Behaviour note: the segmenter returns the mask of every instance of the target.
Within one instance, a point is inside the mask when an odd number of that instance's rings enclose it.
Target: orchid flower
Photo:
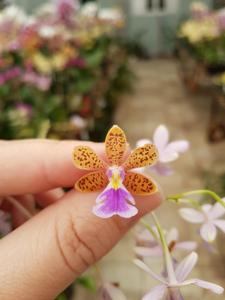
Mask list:
[[[103,284],[100,290],[100,300],[125,300],[127,299],[123,292],[122,292],[120,288],[113,284],[108,282]]]
[[[215,239],[217,235],[217,227],[225,233],[225,219],[221,219],[221,218],[225,213],[225,208],[218,202],[213,205],[209,204],[205,204],[201,206],[199,210],[192,208],[180,208],[179,212],[182,218],[191,223],[200,224],[202,224],[200,228],[200,234],[203,239],[207,242],[213,242]],[[222,201],[225,202],[225,198],[222,198]]]
[[[163,255],[163,250],[160,242],[159,239],[158,233],[155,227],[152,227],[152,230],[158,238],[157,240],[153,236],[147,228],[145,229],[137,235],[136,239],[136,243],[137,245],[134,250],[136,255],[139,257],[162,257]],[[179,233],[177,229],[178,228],[171,228],[170,230],[166,231],[165,232],[165,237],[168,248],[171,254],[172,253],[173,253],[180,250],[188,251],[192,251],[197,248],[197,243],[193,241],[187,241],[179,242]]]
[[[196,264],[198,259],[198,256],[196,252],[192,252],[178,264],[176,268],[171,270],[172,274],[168,274],[168,278],[165,278],[160,275],[154,273],[143,261],[137,259],[133,262],[143,270],[156,280],[161,284],[156,286],[141,299],[144,300],[159,300],[163,298],[166,293],[172,297],[168,299],[175,299],[179,300],[183,299],[180,293],[179,288],[190,285],[195,285],[205,289],[207,289],[217,294],[222,294],[224,290],[221,286],[210,282],[199,279],[186,279]],[[176,297],[172,295],[170,295],[175,293]]]
[[[8,234],[12,229],[12,227],[9,221],[9,214],[5,212],[2,210],[0,210],[0,236],[4,236]]]
[[[156,146],[158,150],[159,156],[158,163],[153,166],[149,168],[154,171],[160,175],[166,176],[172,174],[172,170],[169,166],[168,163],[172,162],[178,158],[180,153],[183,153],[188,150],[189,146],[189,142],[186,140],[176,140],[172,142],[169,142],[169,132],[166,126],[164,125],[159,125],[156,129],[153,135],[153,142]],[[146,144],[151,143],[151,141],[147,139],[142,139],[137,142],[137,146],[143,146]]]
[[[126,137],[122,129],[115,125],[109,130],[105,140],[105,148],[107,161],[102,160],[89,146],[79,146],[74,149],[73,154],[73,162],[76,167],[83,170],[92,171],[79,179],[75,184],[75,189],[82,192],[90,192],[104,189],[96,199],[96,204],[93,209],[93,213],[98,216],[104,218],[108,218],[114,215],[118,215],[125,218],[129,218],[137,214],[138,210],[135,206],[135,201],[133,195],[148,195],[157,191],[157,188],[151,179],[141,174],[129,171],[132,169],[146,166],[155,163],[158,157],[156,147],[151,144],[146,144],[145,146],[137,148],[125,159],[127,148],[127,144]]]

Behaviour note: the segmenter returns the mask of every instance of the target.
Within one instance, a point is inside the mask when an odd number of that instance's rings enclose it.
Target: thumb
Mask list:
[[[91,265],[107,253],[119,240],[123,235],[139,218],[159,205],[161,196],[158,192],[151,196],[136,198],[139,211],[138,215],[130,219],[123,219],[118,217],[114,217],[109,219],[101,219],[92,214],[92,208],[96,193],[83,194],[73,191],[71,191],[63,196],[61,200],[45,209],[0,241],[0,264],[1,268],[0,275],[0,298],[7,300],[15,299],[15,295],[19,300],[34,299],[42,300],[53,299]]]

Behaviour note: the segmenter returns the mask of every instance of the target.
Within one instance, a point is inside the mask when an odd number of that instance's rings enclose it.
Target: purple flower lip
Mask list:
[[[137,214],[138,211],[137,208],[129,203],[130,201],[133,205],[134,204],[134,200],[130,193],[124,188],[120,188],[116,189],[112,188],[109,184],[105,190],[100,194],[96,200],[96,204],[93,209],[93,213],[98,216],[103,218],[107,218],[112,216],[114,215],[118,215],[125,218],[129,218]]]

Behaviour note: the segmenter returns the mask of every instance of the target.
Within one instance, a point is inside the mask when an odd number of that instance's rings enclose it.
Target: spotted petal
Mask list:
[[[116,125],[114,125],[109,131],[107,134],[105,141],[105,147],[106,153],[108,160],[111,165],[121,165],[123,157],[127,147],[127,143],[125,134],[121,128]]]
[[[158,152],[156,146],[152,144],[145,144],[144,146],[137,148],[131,153],[124,164],[124,168],[127,170],[148,166],[152,165],[153,164],[157,161],[158,157]]]
[[[97,172],[92,172],[88,174],[83,176],[77,181],[75,185],[75,189],[82,192],[91,192],[100,190],[106,187],[108,180],[107,176],[106,176],[104,171],[95,171]]]
[[[123,183],[129,192],[135,195],[149,195],[157,191],[157,186],[147,177],[139,173],[129,172],[126,175]]]
[[[79,146],[75,148],[73,152],[73,161],[75,166],[80,169],[85,170],[96,170],[101,169],[106,167],[106,163],[99,158],[98,156],[90,147],[86,146]]]

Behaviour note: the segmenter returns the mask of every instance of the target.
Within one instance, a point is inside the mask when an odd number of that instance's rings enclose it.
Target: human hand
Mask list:
[[[45,208],[0,241],[0,299],[5,300],[17,299],[22,300],[30,299],[45,300],[53,299],[91,265],[105,255],[138,220],[145,214],[154,209],[160,204],[161,196],[159,192],[149,196],[136,197],[139,213],[130,219],[123,219],[119,217],[114,217],[107,219],[97,218],[92,212],[92,207],[98,193],[80,193],[74,190],[64,193],[61,187],[72,187],[78,178],[86,172],[76,169],[73,165],[71,157],[74,147],[81,143],[75,141],[25,140],[25,141],[0,142],[0,194],[3,198],[12,195],[20,199],[22,204],[32,211],[32,203],[23,195],[32,194],[35,201]],[[15,206],[8,206],[5,199],[1,205],[6,209],[10,209],[16,226],[24,222],[24,218]],[[101,156],[103,156],[103,144],[91,143],[91,147]]]

